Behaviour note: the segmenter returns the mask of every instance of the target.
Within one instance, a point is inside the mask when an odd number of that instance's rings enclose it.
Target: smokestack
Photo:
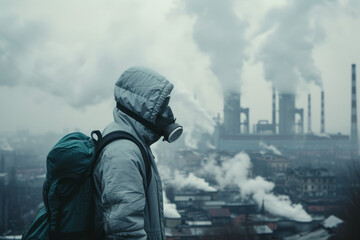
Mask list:
[[[357,147],[358,143],[357,121],[357,111],[356,107],[357,103],[356,96],[356,64],[352,64],[352,84],[351,107],[351,141],[353,145]]]
[[[240,132],[240,94],[235,92],[227,92],[226,94],[225,92],[224,111],[224,124],[225,130],[227,133],[234,134],[239,134]]]
[[[279,97],[279,132],[280,134],[289,135],[294,133],[295,121],[295,95],[293,94],[280,94]]]
[[[273,129],[273,133],[276,134],[276,93],[275,88],[273,88],[272,97],[272,121]]]
[[[321,94],[321,133],[325,133],[325,124],[324,109],[324,91],[322,91]]]
[[[308,133],[311,133],[312,132],[311,127],[311,94],[308,94],[308,126],[307,124],[308,128]]]

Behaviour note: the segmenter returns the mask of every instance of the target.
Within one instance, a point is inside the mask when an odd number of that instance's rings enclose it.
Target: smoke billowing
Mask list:
[[[274,187],[274,183],[267,181],[261,177],[249,178],[249,171],[251,164],[249,156],[245,153],[239,153],[234,157],[224,161],[219,166],[213,159],[203,166],[203,172],[214,176],[222,189],[227,186],[236,186],[238,187],[243,198],[253,198],[260,207],[264,200],[265,209],[272,214],[303,222],[311,221],[310,215],[306,213],[302,206],[299,204],[292,204],[287,196],[277,196],[272,193]]]
[[[1,2],[2,7],[7,4],[6,12],[0,10],[1,15],[0,22],[0,68],[1,72],[0,85],[15,87],[19,85],[37,89],[60,98],[68,104],[74,107],[80,108],[100,102],[112,96],[108,94],[116,78],[114,75],[116,59],[105,51],[100,53],[96,50],[107,43],[104,36],[98,31],[98,42],[93,41],[93,36],[88,35],[87,27],[91,22],[87,22],[79,16],[75,18],[76,13],[68,10],[73,7],[77,8],[77,3],[70,6],[65,3],[59,5],[55,3],[42,3],[45,5],[35,11],[25,11],[21,8],[17,9],[10,3]],[[23,8],[29,7],[25,2]],[[90,41],[84,41],[87,37]],[[99,89],[99,85],[105,86]]]
[[[28,74],[35,78],[40,78],[32,70],[33,63],[30,61],[31,55],[36,53],[36,49],[40,48],[40,39],[44,37],[46,30],[45,26],[41,23],[36,21],[30,21],[24,22],[18,17],[4,14],[0,16],[0,70],[1,74],[0,81],[0,86],[14,86],[18,84],[22,81],[29,81]]]
[[[174,171],[167,166],[163,164],[159,165],[159,171],[164,181],[164,185],[167,186],[171,186],[178,190],[181,190],[185,188],[189,188],[198,190],[207,191],[217,191],[217,189],[213,187],[207,182],[204,179],[197,176],[193,173],[189,173],[187,174],[177,171],[179,170],[174,170]]]
[[[263,142],[260,142],[260,146],[270,151],[274,154],[278,155],[282,155],[282,154],[276,147],[272,145],[268,145]]]
[[[206,191],[216,191],[215,187],[211,186],[203,179],[197,176],[197,174],[210,176],[214,177],[217,182],[220,189],[223,189],[228,186],[234,186],[239,188],[242,199],[252,199],[260,206],[264,203],[265,209],[272,214],[301,222],[311,221],[311,217],[303,208],[301,204],[293,204],[290,200],[288,196],[282,195],[274,195],[272,191],[274,190],[275,184],[266,180],[259,176],[253,178],[249,176],[249,170],[251,167],[251,162],[249,156],[245,153],[240,153],[232,158],[224,158],[219,165],[212,156],[205,164],[204,162],[202,168],[195,173],[182,174],[177,171],[171,172],[170,169],[162,165],[159,169],[164,179],[164,185],[171,186],[179,190],[186,188],[191,188]],[[174,206],[166,206],[168,212],[174,211]]]
[[[244,49],[247,44],[243,37],[246,24],[240,21],[235,14],[234,9],[234,0],[228,0],[221,1],[213,0],[206,0],[196,1],[188,0],[186,3],[186,8],[189,14],[192,14],[196,16],[196,21],[194,27],[194,39],[201,50],[209,55],[211,60],[211,69],[222,83],[224,91],[240,91],[240,78],[243,62],[246,57]]]
[[[186,188],[213,192],[217,191],[217,189],[211,186],[203,179],[196,176],[192,173],[186,174],[188,175],[182,174],[176,170],[172,172],[169,168],[164,165],[160,165],[159,170],[164,181],[164,185],[173,187],[178,190],[182,190]],[[177,210],[176,205],[172,203],[168,200],[165,192],[163,192],[164,204],[164,213],[165,217],[170,218],[180,218],[180,215]]]
[[[72,107],[80,109],[113,99],[113,87],[116,80],[126,68],[136,65],[146,66],[159,72],[170,79],[176,85],[176,81],[183,81],[192,82],[192,74],[188,73],[187,64],[193,66],[198,61],[198,55],[192,48],[192,39],[187,37],[190,27],[190,17],[173,13],[175,6],[173,1],[159,0],[146,3],[142,1],[109,1],[106,5],[99,1],[90,2],[82,0],[72,3],[44,2],[36,0],[32,2],[23,1],[21,5],[0,0],[0,67],[1,73],[0,86],[24,86],[36,89],[59,98]]]
[[[170,182],[171,185],[178,189],[182,189],[187,187],[205,191],[209,191],[213,192],[217,191],[217,189],[209,185],[209,183],[205,181],[205,180],[194,175],[194,173],[190,173],[186,176],[185,176],[177,171],[176,172],[175,170],[173,179]]]
[[[321,4],[329,2],[325,0],[317,1],[306,0],[304,1],[289,1],[282,7],[274,9],[268,12],[264,20],[264,27],[261,32],[267,31],[268,36],[266,38],[258,52],[257,59],[263,62],[265,79],[272,82],[275,88],[281,93],[295,93],[301,80],[307,83],[314,83],[322,88],[321,74],[315,63],[313,57],[313,51],[316,44],[324,38],[324,31],[317,20],[316,8]]]
[[[178,122],[184,126],[184,142],[186,146],[193,149],[197,148],[202,135],[204,133],[212,134],[215,125],[214,121],[208,111],[204,108],[202,104],[198,101],[184,88],[180,87],[174,91],[173,98],[170,103],[174,111],[175,116],[178,120]],[[191,113],[191,117],[189,117],[189,113]]]
[[[181,217],[177,210],[176,205],[172,203],[168,200],[165,192],[163,192],[163,196],[164,210],[164,216],[167,218],[179,218]]]

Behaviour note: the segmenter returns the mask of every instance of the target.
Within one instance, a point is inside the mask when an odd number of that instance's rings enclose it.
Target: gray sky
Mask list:
[[[312,93],[312,125],[315,132],[320,132],[320,90],[325,89],[326,131],[332,133],[337,132],[350,133],[350,68],[352,63],[357,63],[358,79],[360,79],[360,2],[355,0],[326,0],[312,1],[268,0],[200,1],[162,0],[144,1],[136,0],[118,1],[0,1],[0,102],[1,118],[0,131],[15,131],[19,128],[27,128],[33,133],[43,133],[47,131],[61,132],[66,128],[72,131],[75,127],[85,132],[95,129],[102,129],[112,120],[113,96],[113,86],[120,74],[127,68],[134,65],[143,65],[154,69],[168,78],[175,86],[171,103],[178,121],[191,131],[211,131],[212,118],[223,109],[223,90],[230,89],[241,90],[243,107],[250,107],[251,126],[261,119],[271,119],[271,82],[282,92],[295,92],[297,96],[297,107],[303,107],[306,113],[306,93]]]

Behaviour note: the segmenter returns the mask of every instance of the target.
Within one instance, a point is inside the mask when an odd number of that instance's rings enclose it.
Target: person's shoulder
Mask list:
[[[118,161],[126,161],[130,159],[134,161],[139,161],[143,158],[142,157],[141,151],[138,145],[132,141],[127,139],[118,139],[106,145],[102,151],[101,155],[100,153],[101,160],[106,159],[115,159]],[[128,132],[136,138],[134,134],[129,131],[129,129],[126,130],[120,125],[114,121],[114,122],[111,123],[107,125],[102,134],[103,137],[107,135],[108,134],[118,131],[123,131]]]
[[[136,160],[142,158],[141,151],[137,145],[137,144],[127,139],[119,139],[110,143],[104,148],[103,153],[102,152],[103,157],[121,157],[124,159],[131,159]]]

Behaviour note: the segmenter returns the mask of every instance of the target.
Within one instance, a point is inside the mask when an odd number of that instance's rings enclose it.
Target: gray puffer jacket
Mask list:
[[[162,183],[149,146],[161,137],[121,111],[115,108],[113,112],[114,121],[104,129],[103,135],[118,130],[129,132],[141,142],[151,157],[151,180],[146,193],[144,189],[142,176],[146,175],[145,167],[140,150],[133,142],[124,139],[115,141],[106,146],[100,156],[100,160],[95,169],[94,174],[95,196],[95,228],[98,240],[105,236],[105,239],[161,239],[165,239],[163,215]],[[115,86],[115,100],[133,112],[154,123],[157,116],[164,103],[165,99],[171,92],[173,85],[167,79],[155,72],[141,67],[134,67],[125,71],[120,77]]]

